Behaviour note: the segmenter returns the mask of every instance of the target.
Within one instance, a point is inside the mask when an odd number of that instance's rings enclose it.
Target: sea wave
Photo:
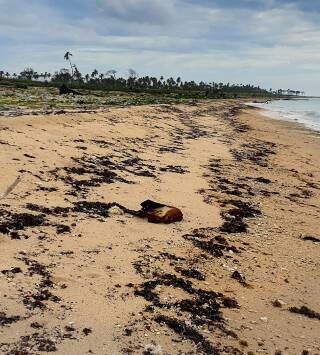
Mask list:
[[[265,103],[250,103],[249,106],[259,107],[265,109],[263,114],[274,119],[278,119],[293,122],[297,122],[312,130],[320,131],[320,100],[318,99],[310,100],[277,100],[267,104]]]

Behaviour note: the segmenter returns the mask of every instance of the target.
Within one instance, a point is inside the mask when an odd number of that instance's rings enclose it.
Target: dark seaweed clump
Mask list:
[[[205,276],[199,271],[194,269],[185,269],[178,267],[175,270],[181,274],[183,276],[193,278],[198,280],[203,281],[205,280]]]
[[[243,233],[247,232],[248,227],[247,223],[244,222],[242,218],[237,217],[228,220],[224,222],[220,229],[221,232],[230,233]]]
[[[0,326],[6,326],[16,322],[22,319],[21,318],[20,316],[7,316],[4,312],[0,312]]]
[[[139,214],[137,211],[131,210],[122,205],[115,202],[108,203],[96,202],[80,201],[75,203],[74,202],[74,206],[71,210],[74,212],[78,212],[85,213],[91,215],[95,215],[107,217],[108,215],[108,210],[113,207],[115,206],[119,208],[124,212],[129,214],[138,216]]]
[[[138,212],[129,209],[115,202],[106,203],[102,202],[94,201],[79,201],[74,203],[72,207],[59,207],[49,208],[40,206],[33,204],[27,204],[26,207],[31,210],[41,212],[48,215],[67,216],[69,212],[83,213],[87,214],[93,217],[99,216],[104,217],[108,217],[108,210],[116,205],[118,207],[126,213],[133,215],[138,215]],[[69,227],[64,225],[57,225],[57,232],[64,233],[68,231]]]
[[[15,274],[22,273],[22,271],[20,267],[13,267],[13,268],[6,270],[2,270],[1,273],[5,275],[10,275]]]
[[[224,321],[220,309],[222,306],[231,308],[238,307],[237,303],[234,299],[233,303],[229,300],[225,301],[226,298],[220,293],[194,288],[192,282],[176,276],[172,274],[166,274],[162,275],[158,275],[156,279],[144,282],[134,291],[135,295],[139,296],[152,303],[153,304],[146,309],[152,312],[156,306],[156,308],[165,309],[173,309],[188,313],[191,318],[193,324],[198,325],[214,325],[218,327],[222,330],[226,331],[223,325]],[[158,293],[157,288],[159,285],[178,288],[193,296],[193,299],[186,299],[181,301],[170,303],[166,302],[162,302]]]
[[[27,213],[13,213],[9,211],[5,210],[6,211],[1,211],[2,217],[4,217],[6,220],[0,223],[0,232],[4,234],[10,234],[10,233],[30,227],[34,227],[43,225],[45,221],[43,215],[35,215]]]
[[[171,274],[160,275],[156,280],[147,281],[143,283],[139,289],[135,290],[135,295],[140,296],[151,302],[156,306],[162,308],[164,308],[168,305],[161,303],[160,298],[156,292],[155,288],[160,285],[165,286],[169,286],[182,289],[188,293],[192,293],[193,291],[192,282],[188,281]]]
[[[16,344],[16,349],[13,350],[9,353],[12,354],[26,355],[30,354],[30,349],[34,349],[35,347],[38,351],[47,352],[56,352],[57,348],[55,342],[48,338],[50,337],[37,332],[30,335],[22,336],[18,344]]]
[[[176,166],[171,165],[164,167],[160,168],[160,171],[165,172],[170,172],[180,174],[184,174],[188,172],[188,170],[180,166]]]
[[[57,179],[61,180],[71,188],[68,194],[75,196],[84,195],[88,192],[90,187],[97,187],[103,184],[109,184],[117,182],[132,183],[117,175],[116,171],[120,171],[125,170],[122,166],[113,162],[109,157],[84,155],[81,158],[73,158],[73,160],[78,166],[58,168],[51,171],[51,174]],[[64,174],[60,174],[60,170],[64,172]]]
[[[247,232],[248,225],[244,220],[244,218],[252,218],[261,215],[261,211],[255,207],[253,207],[250,203],[239,200],[229,200],[225,201],[222,205],[231,204],[237,208],[232,208],[222,213],[223,218],[226,220],[220,228],[220,231],[227,233],[243,233]]]
[[[37,292],[37,293],[30,295],[25,296],[23,299],[23,304],[29,309],[33,309],[38,308],[42,309],[46,308],[46,304],[42,302],[46,301],[59,302],[61,299],[57,296],[53,295],[48,289],[42,289]]]
[[[29,276],[38,275],[42,278],[41,279],[36,288],[34,293],[25,295],[23,297],[23,304],[29,309],[33,309],[38,308],[43,309],[47,307],[44,301],[60,302],[62,300],[57,296],[53,295],[49,288],[52,288],[54,285],[51,279],[51,273],[47,269],[45,265],[41,264],[35,260],[32,260],[26,257],[22,257],[21,259],[28,267],[28,272]]]
[[[234,157],[238,161],[248,161],[256,164],[263,167],[268,167],[268,159],[271,154],[275,154],[275,150],[276,146],[274,143],[260,140],[257,140],[252,142],[243,144],[241,149],[234,149],[231,151]]]
[[[31,203],[27,203],[26,206],[26,208],[32,211],[39,212],[46,215],[56,215],[67,216],[67,214],[70,210],[70,208],[68,207],[56,207],[50,208],[41,206]]]
[[[193,343],[197,345],[199,351],[206,354],[220,354],[220,351],[213,346],[205,337],[194,328],[185,324],[183,321],[163,315],[160,315],[155,318],[156,322],[160,324],[164,324],[171,329],[177,334],[188,340],[192,341]]]
[[[222,236],[217,236],[208,240],[204,240],[205,236],[196,232],[193,234],[184,235],[183,238],[192,242],[194,246],[216,257],[220,257],[224,256],[224,252],[226,252],[231,251],[235,253],[239,253],[239,250],[234,246],[230,246],[228,242],[224,238],[220,239],[221,237]]]
[[[290,312],[303,315],[307,317],[312,319],[316,319],[320,320],[320,313],[316,312],[312,310],[306,306],[302,306],[300,307],[290,307],[289,310]]]

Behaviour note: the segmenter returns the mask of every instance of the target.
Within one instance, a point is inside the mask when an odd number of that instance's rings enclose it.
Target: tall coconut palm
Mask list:
[[[71,52],[67,51],[64,56],[64,58],[67,62],[68,60],[71,68],[71,69],[72,79],[74,74],[73,66],[71,62],[71,58],[72,54]]]
[[[115,80],[117,71],[113,69],[109,70],[106,72],[106,75],[110,77]]]

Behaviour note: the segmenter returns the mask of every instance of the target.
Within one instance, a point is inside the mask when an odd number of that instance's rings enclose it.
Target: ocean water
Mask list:
[[[267,110],[263,113],[269,117],[293,122],[297,122],[302,124],[306,127],[310,129],[315,130],[320,132],[320,98],[311,98],[309,99],[279,100],[274,100],[268,103],[251,103],[249,104],[256,107],[260,107]]]

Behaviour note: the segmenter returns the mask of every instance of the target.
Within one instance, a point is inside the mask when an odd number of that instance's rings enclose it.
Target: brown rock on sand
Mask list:
[[[146,217],[150,223],[161,223],[168,224],[181,221],[183,219],[183,215],[181,210],[177,208],[172,206],[168,206],[151,200],[147,200],[141,203],[141,210],[137,213],[141,217]]]
[[[147,213],[148,222],[153,223],[163,223],[167,224],[180,221],[183,219],[183,215],[181,211],[177,208],[168,206],[164,206],[153,210]]]

